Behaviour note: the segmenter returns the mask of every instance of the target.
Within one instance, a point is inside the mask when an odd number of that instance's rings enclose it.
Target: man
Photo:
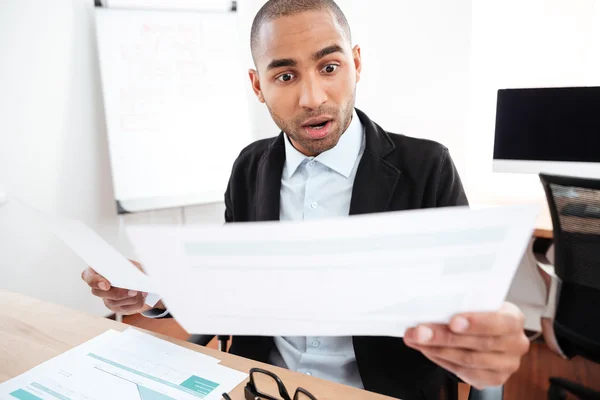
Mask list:
[[[354,109],[356,87],[361,71],[361,50],[359,46],[352,47],[350,28],[342,12],[332,0],[269,0],[257,14],[252,28],[251,45],[256,69],[249,72],[252,87],[259,101],[266,104],[275,122],[283,132],[277,138],[258,141],[243,150],[234,165],[225,198],[227,222],[278,220],[298,220],[410,209],[466,205],[467,200],[458,175],[446,148],[434,142],[388,133],[369,119],[363,112]],[[454,375],[478,388],[502,384],[519,366],[520,358],[528,349],[528,342],[523,332],[523,316],[515,306],[506,303],[498,312],[458,315],[448,325],[424,325],[408,330],[404,338],[372,337],[233,337],[231,351],[235,354],[384,394],[407,399],[437,399],[444,383]],[[143,294],[110,287],[110,283],[90,268],[82,274],[94,294],[102,298],[109,309],[124,314],[148,311]]]

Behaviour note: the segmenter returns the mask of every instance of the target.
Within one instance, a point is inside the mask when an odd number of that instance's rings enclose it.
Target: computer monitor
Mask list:
[[[545,173],[596,178],[600,179],[600,87],[564,87],[558,88],[506,89],[498,90],[493,172],[518,173]]]

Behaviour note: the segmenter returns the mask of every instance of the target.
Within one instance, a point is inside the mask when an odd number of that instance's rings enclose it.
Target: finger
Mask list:
[[[461,335],[453,333],[447,325],[425,325],[414,328],[411,328],[406,331],[404,338],[405,343],[410,347],[416,348],[427,347],[440,347],[466,349],[488,352],[505,352],[522,355],[528,351],[529,347],[529,342],[523,332],[509,336],[481,336]]]
[[[461,367],[457,365],[443,359],[437,357],[432,354],[431,353],[430,355],[428,351],[422,351],[423,355],[438,365],[446,370],[446,371],[451,372],[455,375],[458,376],[457,372],[460,368]],[[462,379],[460,376],[458,377]]]
[[[511,375],[508,373],[499,372],[477,369],[473,369],[465,368],[442,359],[431,355],[429,355],[424,352],[423,354],[433,362],[450,372],[454,374],[466,383],[480,390],[486,387],[503,385]]]
[[[463,334],[485,336],[499,336],[513,334],[524,331],[524,315],[516,306],[510,303],[505,303],[499,311],[487,313],[466,313],[458,315],[452,318],[449,325],[451,331],[458,334]]]
[[[138,295],[138,292],[125,289],[117,288],[113,288],[108,291],[104,291],[97,289],[92,289],[92,293],[96,296],[104,299],[115,300],[122,300],[134,297]]]
[[[124,306],[134,305],[140,303],[143,305],[147,296],[147,293],[140,293],[135,296],[119,300],[104,299],[105,305],[110,308],[116,308]]]
[[[97,289],[106,291],[110,289],[111,285],[109,281],[90,267],[88,267],[82,272],[81,277],[90,287]]]
[[[442,359],[462,367],[474,369],[484,369],[493,371],[514,372],[520,367],[520,357],[503,353],[498,353],[480,352],[468,350],[445,348],[429,348],[422,350],[437,358]]]
[[[123,306],[118,308],[118,313],[126,315],[130,315],[139,313],[143,308],[144,307],[144,303],[143,302],[139,302],[133,305],[129,305]]]
[[[118,300],[104,299],[106,305],[110,307],[110,308],[114,308],[132,305],[139,303],[141,301],[138,295],[134,297],[120,300]]]
[[[461,367],[455,364],[437,357],[436,357],[428,352],[423,350],[422,354],[427,358],[436,364],[448,371],[456,375],[460,378],[464,380],[463,378],[459,376],[458,372],[461,368]]]

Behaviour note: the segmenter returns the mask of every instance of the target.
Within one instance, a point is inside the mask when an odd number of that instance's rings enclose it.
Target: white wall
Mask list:
[[[0,184],[11,194],[40,209],[83,220],[130,257],[130,251],[119,239],[119,219],[115,213],[111,182],[93,23],[92,0],[1,0],[0,5],[0,171]],[[465,119],[467,99],[470,20],[470,2],[466,0],[389,1],[385,0],[339,0],[353,27],[355,43],[362,44],[364,64],[363,79],[358,88],[358,105],[386,129],[440,141],[450,148],[459,167],[465,164]],[[35,227],[17,203],[0,208],[0,288],[23,293],[96,314],[107,313],[101,302],[93,298],[79,276],[85,264],[53,237]],[[223,217],[223,204],[128,215],[125,222],[181,223],[183,216],[188,223],[221,222]],[[278,132],[265,106],[252,99],[252,127],[255,138],[273,136]],[[248,66],[251,67],[248,34],[253,17],[264,0],[240,0],[240,21]]]
[[[544,201],[543,190],[536,175],[521,175],[492,173],[492,162],[497,90],[503,88],[567,86],[600,86],[600,4],[595,0],[474,0],[473,5],[471,82],[468,137],[466,149],[467,161],[463,176],[471,197],[487,199],[494,198],[503,198],[507,200]]]
[[[468,94],[471,20],[471,0],[446,1],[442,0],[413,1],[409,0],[393,1],[383,0],[359,1],[343,0],[338,3],[343,7],[348,7],[350,23],[354,31],[354,42],[362,46],[364,66],[363,79],[358,87],[357,104],[385,129],[390,131],[439,141],[448,147],[458,167],[462,173],[465,157],[465,138]]]
[[[119,220],[115,211],[112,190],[93,23],[93,2],[89,0],[58,0],[50,2],[31,0],[6,0],[0,2],[0,134],[0,184],[10,194],[39,209],[83,220],[130,257],[130,250],[119,239]],[[23,293],[97,314],[107,314],[101,302],[92,297],[79,276],[86,265],[52,236],[34,227],[18,204],[12,203],[0,208],[0,288]],[[197,223],[223,221],[223,206],[218,204],[186,209],[186,221]],[[125,219],[138,222],[179,223],[181,210],[169,210],[132,216]]]

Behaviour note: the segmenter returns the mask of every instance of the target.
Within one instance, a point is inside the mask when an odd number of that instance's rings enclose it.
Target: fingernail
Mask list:
[[[415,333],[416,340],[417,342],[422,343],[426,343],[430,341],[433,337],[433,331],[430,327],[421,326],[416,329],[416,335]]]
[[[129,292],[128,290],[128,294],[131,298],[132,297],[136,296],[138,292],[136,291],[130,290]]]
[[[109,286],[106,282],[100,282],[98,285],[98,287],[102,290],[106,291],[109,290],[110,287]]]
[[[463,317],[456,317],[452,322],[451,326],[454,331],[457,332],[465,332],[469,327],[469,323],[467,319]]]

